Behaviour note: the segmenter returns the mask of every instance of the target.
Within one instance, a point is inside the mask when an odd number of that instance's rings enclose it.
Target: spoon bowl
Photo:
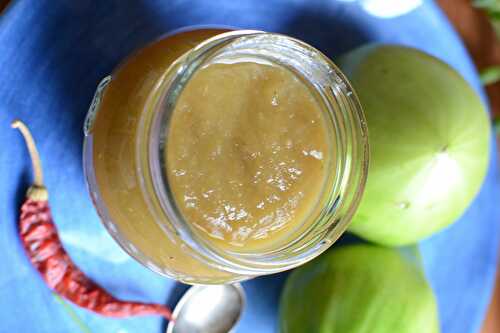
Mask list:
[[[166,333],[227,333],[231,332],[239,320],[245,304],[245,296],[244,291],[240,284],[226,285],[197,285],[190,288],[183,296],[174,309],[173,316],[176,322],[169,322]]]

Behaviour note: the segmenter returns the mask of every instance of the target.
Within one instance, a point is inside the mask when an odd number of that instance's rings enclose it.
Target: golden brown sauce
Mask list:
[[[220,247],[247,251],[252,249],[273,247],[280,241],[286,241],[286,236],[302,225],[321,194],[325,178],[326,164],[330,157],[326,130],[320,107],[306,85],[287,69],[274,65],[250,62],[211,64],[200,70],[192,77],[179,98],[175,108],[169,130],[168,143],[168,179],[177,203],[187,222],[195,226],[199,234],[210,239]]]

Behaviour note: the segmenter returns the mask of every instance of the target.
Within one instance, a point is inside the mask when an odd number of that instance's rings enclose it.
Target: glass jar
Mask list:
[[[186,283],[227,283],[287,270],[307,262],[321,253],[337,240],[346,229],[360,200],[366,180],[369,156],[366,125],[358,99],[346,78],[330,60],[317,50],[298,40],[282,35],[257,31],[231,31],[205,29],[180,32],[157,41],[136,52],[100,83],[85,122],[84,168],[90,194],[105,227],[126,252],[153,271]],[[262,252],[242,253],[227,250],[203,239],[184,218],[176,205],[164,168],[164,156],[171,115],[178,97],[193,74],[214,60],[227,60],[250,59],[275,63],[289,70],[313,90],[320,104],[327,129],[329,145],[335,153],[327,166],[330,171],[324,181],[322,193],[303,228],[289,236],[284,244]]]

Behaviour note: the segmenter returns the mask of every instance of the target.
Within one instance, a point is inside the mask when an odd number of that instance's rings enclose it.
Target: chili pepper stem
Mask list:
[[[11,127],[19,130],[21,133],[24,139],[31,158],[34,176],[34,181],[32,186],[28,189],[27,193],[27,197],[39,201],[44,201],[48,199],[48,193],[43,183],[43,175],[42,171],[41,162],[38,151],[36,147],[35,142],[31,133],[27,126],[20,120],[15,120],[11,123]]]

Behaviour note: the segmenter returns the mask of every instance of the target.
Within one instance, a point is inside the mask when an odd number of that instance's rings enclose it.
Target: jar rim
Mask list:
[[[366,183],[369,156],[367,126],[361,106],[355,92],[346,78],[330,59],[311,46],[299,40],[284,35],[253,30],[237,30],[223,33],[210,38],[199,44],[175,61],[166,72],[161,84],[163,93],[154,107],[153,118],[150,124],[143,126],[148,129],[147,137],[149,171],[156,195],[167,221],[173,225],[180,238],[206,262],[220,269],[242,275],[253,275],[268,274],[293,268],[317,256],[337,240],[346,229],[358,205]],[[196,70],[218,57],[243,55],[250,52],[257,57],[281,57],[279,61],[286,61],[288,66],[295,66],[321,95],[329,113],[340,154],[342,158],[338,160],[334,186],[330,190],[329,196],[321,210],[321,214],[304,235],[272,253],[243,255],[221,249],[198,235],[184,219],[174,200],[165,168],[169,121],[177,100],[182,90]]]

